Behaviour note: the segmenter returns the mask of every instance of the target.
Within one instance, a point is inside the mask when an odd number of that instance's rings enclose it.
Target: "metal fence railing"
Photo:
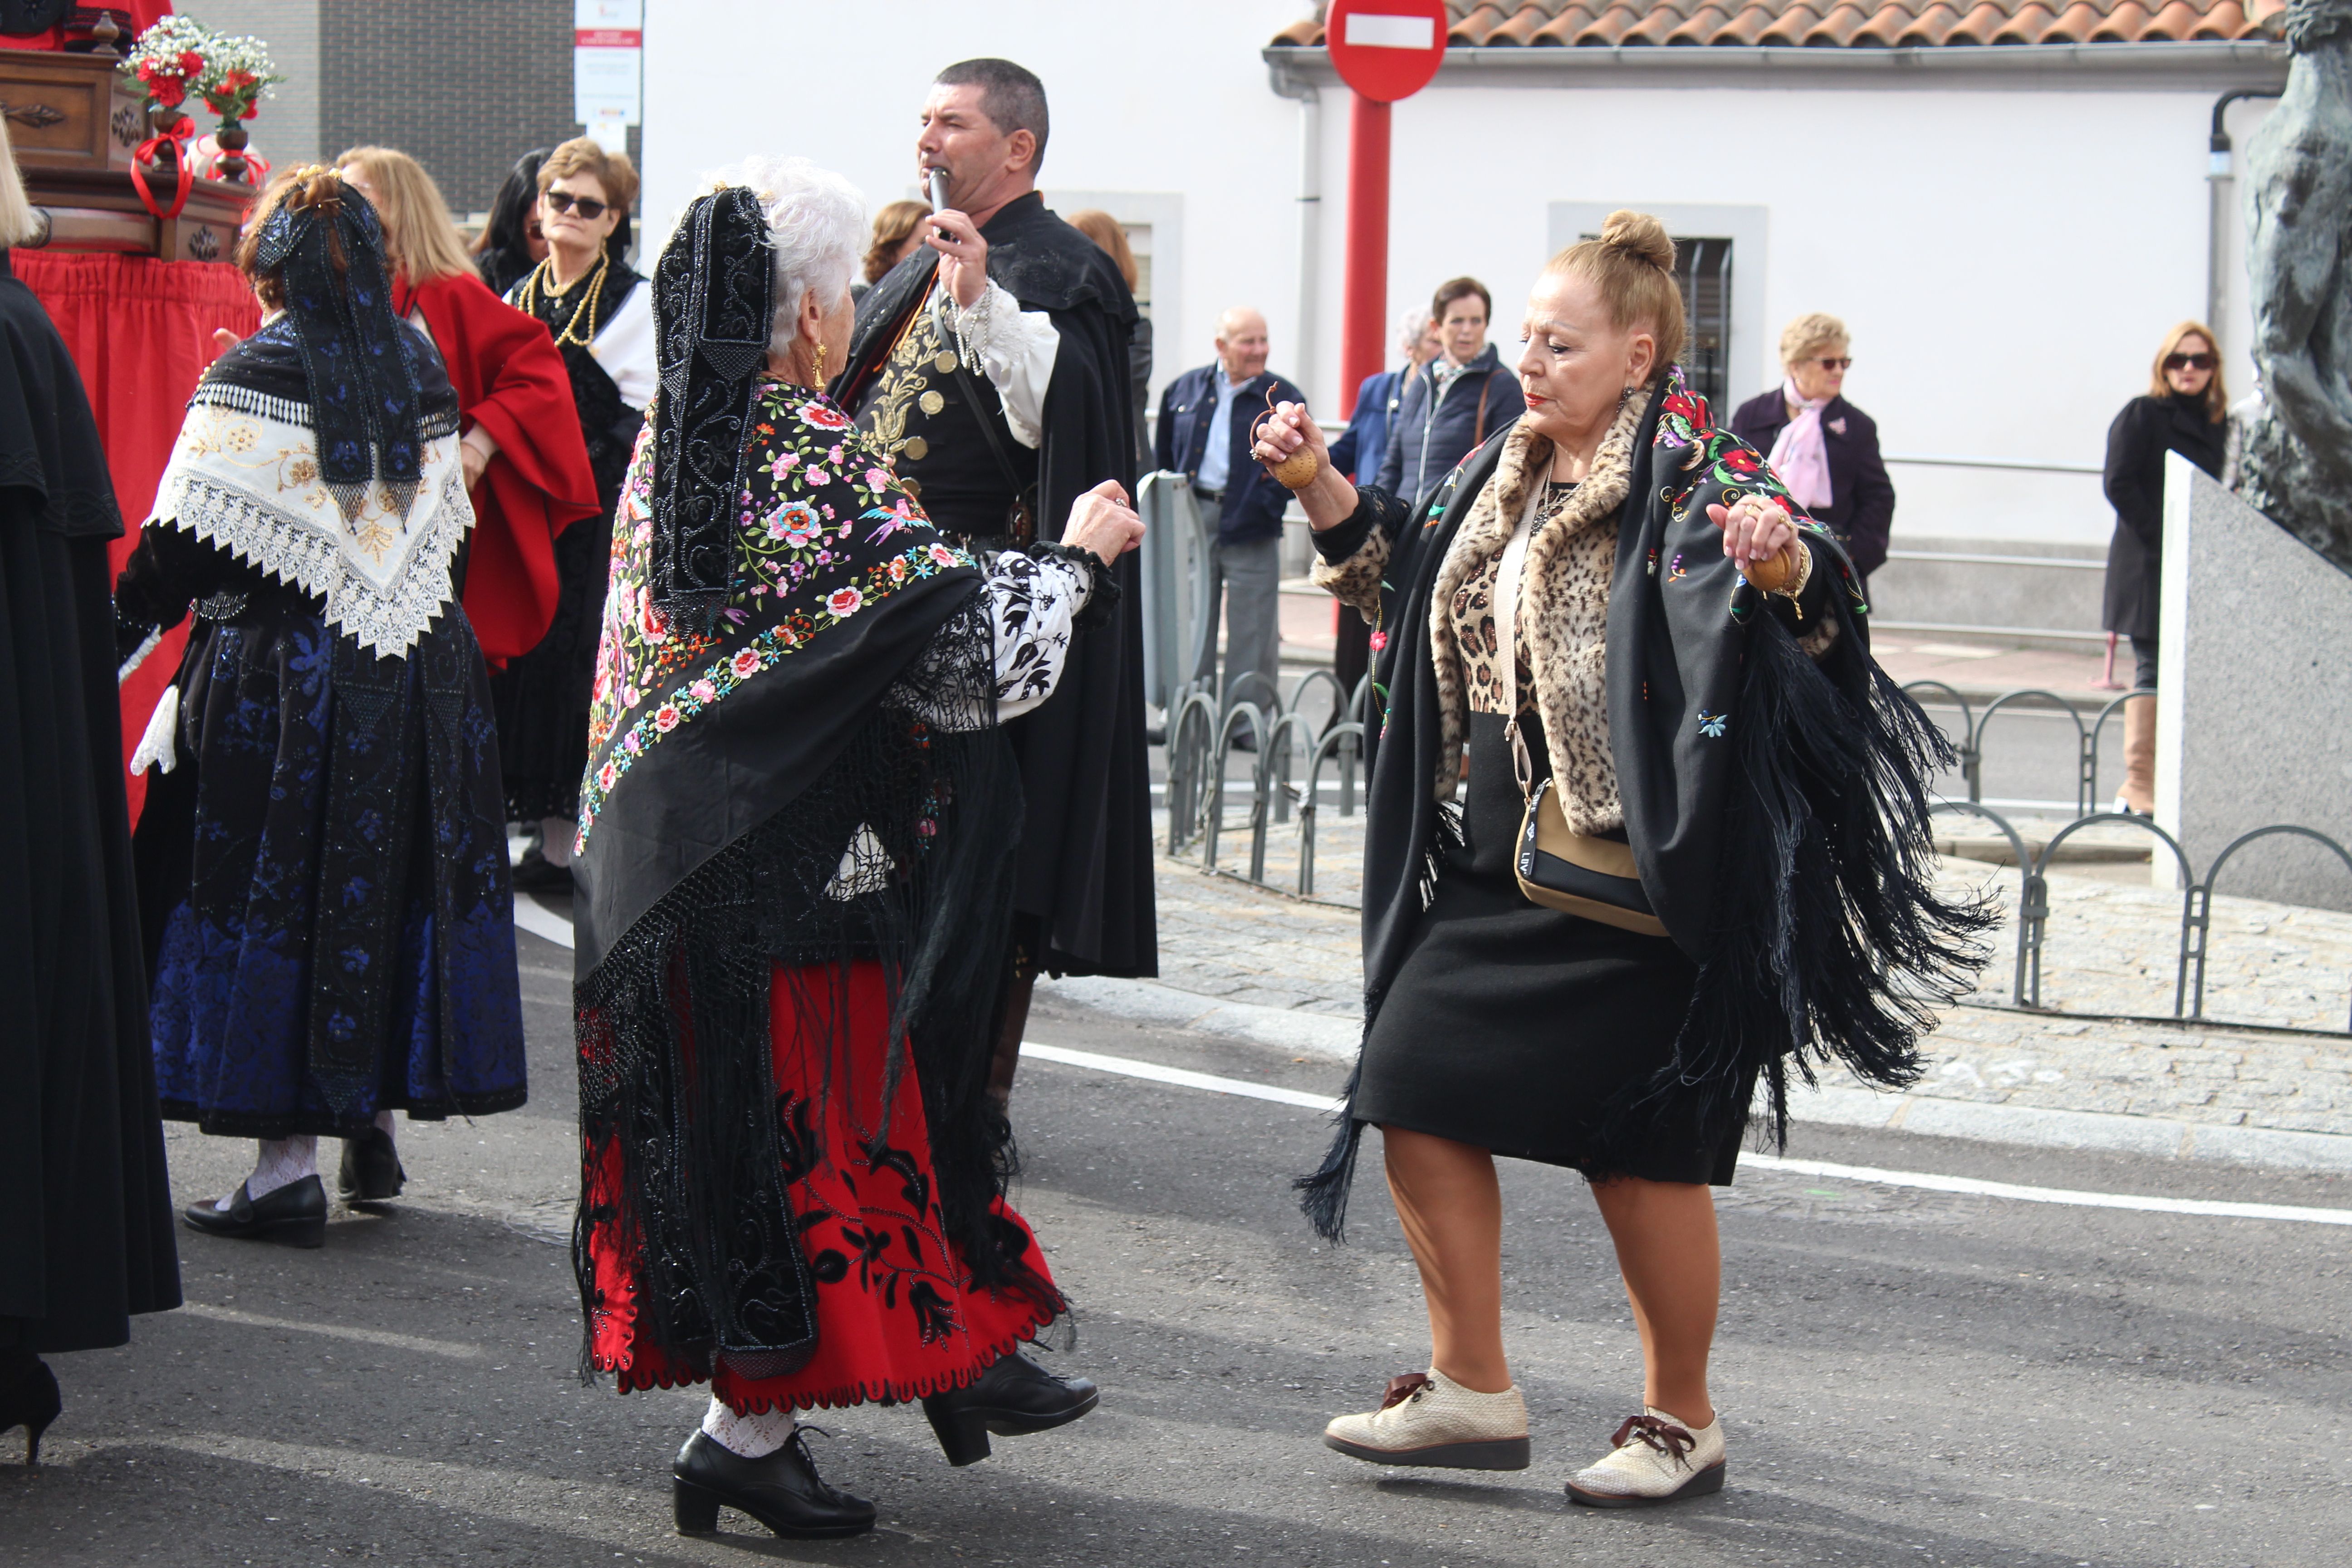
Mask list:
[[[1349,694],[1329,670],[1316,669],[1297,678],[1286,704],[1275,679],[1253,671],[1227,689],[1222,701],[1198,683],[1185,689],[1172,707],[1167,727],[1168,854],[1178,855],[1197,842],[1204,868],[1265,886],[1268,831],[1297,807],[1300,833],[1296,893],[1305,899],[1315,894],[1315,832],[1321,807],[1323,769],[1329,763],[1335,771],[1339,815],[1355,814],[1367,709],[1373,689],[1368,676]],[[1247,873],[1231,872],[1219,865],[1231,766],[1238,739],[1244,735],[1257,747],[1248,778],[1249,813],[1241,826],[1250,834]],[[1328,714],[1317,721],[1301,710],[1308,692],[1323,688],[1330,693]],[[1304,786],[1292,784],[1294,757],[1305,760]],[[1263,702],[1249,699],[1263,689]]]
[[[2037,690],[2005,692],[1978,710],[1962,692],[1940,681],[1914,681],[1905,690],[1959,712],[1955,745],[1967,796],[1937,799],[1935,813],[1982,818],[2005,839],[2021,879],[2010,1005],[2042,1012],[2061,1011],[2042,1002],[2051,907],[2050,868],[2069,839],[2094,827],[2143,832],[2172,859],[2183,888],[2170,1020],[2221,1023],[2206,1015],[2213,898],[2224,870],[2251,844],[2273,837],[2308,840],[2352,871],[2352,851],[2336,838],[2304,825],[2273,824],[2239,835],[2217,854],[2200,879],[2180,842],[2147,817],[2098,809],[2097,771],[2106,722],[2136,691],[2109,701],[2089,719],[2055,693]],[[1313,670],[1293,683],[1286,703],[1273,679],[1247,675],[1220,700],[1196,682],[1177,692],[1167,727],[1168,854],[1197,849],[1203,869],[1302,898],[1316,896],[1316,825],[1323,809],[1327,765],[1333,775],[1339,815],[1354,816],[1372,689],[1368,678],[1346,694],[1329,670]],[[1983,802],[1983,766],[1993,721],[2026,712],[2070,719],[2076,734],[2074,814],[2036,850],[2011,817]],[[1299,835],[1295,886],[1278,887],[1266,878],[1268,833],[1296,808]],[[1229,778],[1239,738],[1247,735],[1258,746],[1244,779]],[[1233,832],[1248,835],[1246,870],[1221,865]],[[1247,815],[1229,822],[1229,795],[1238,787],[1247,788]],[[1310,695],[1328,689],[1328,701],[1307,713]],[[2320,1033],[2352,1035],[2352,1003],[2347,1003],[2346,1028]]]

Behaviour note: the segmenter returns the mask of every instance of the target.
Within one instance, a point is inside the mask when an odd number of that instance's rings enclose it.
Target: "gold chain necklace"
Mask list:
[[[609,268],[609,256],[600,259],[583,300],[553,340],[557,345],[590,346],[597,331],[597,310]],[[543,260],[526,281],[520,304],[526,312],[536,316],[542,295],[551,304],[560,300],[562,291],[542,288],[542,277],[551,282],[551,257]],[[587,322],[584,334],[578,331],[583,320]]]

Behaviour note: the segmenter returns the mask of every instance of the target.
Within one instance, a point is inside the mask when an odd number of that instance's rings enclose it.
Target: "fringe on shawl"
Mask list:
[[[1786,1147],[1790,1067],[1811,1086],[1821,1065],[1840,1064],[1872,1084],[1898,1089],[1916,1081],[1923,1067],[1918,1041],[1934,1026],[1934,1010],[1966,994],[1989,955],[1979,938],[1997,917],[1985,899],[1947,900],[1936,891],[1928,781],[1956,760],[1948,740],[1851,637],[1843,639],[1825,663],[1844,666],[1859,704],[1799,648],[1791,633],[1767,616],[1756,627],[1735,727],[1739,763],[1724,839],[1714,953],[1702,965],[1672,1063],[1648,1082],[1622,1092],[1603,1111],[1603,1166],[1616,1166],[1669,1104],[1706,1127],[1729,1126],[1747,1112],[1748,1086],[1758,1078],[1768,1087],[1770,1142]]]
[[[1364,1027],[1356,1058],[1334,1116],[1334,1136],[1323,1161],[1315,1172],[1293,1181],[1302,1210],[1318,1234],[1336,1244],[1343,1242],[1346,1214],[1364,1125],[1350,1114],[1360,1079],[1363,1046],[1380,1012],[1382,997],[1367,994]],[[1418,907],[1424,910],[1433,898],[1440,868],[1447,854],[1465,844],[1458,806],[1449,805],[1438,808],[1436,830],[1422,859],[1417,880]]]

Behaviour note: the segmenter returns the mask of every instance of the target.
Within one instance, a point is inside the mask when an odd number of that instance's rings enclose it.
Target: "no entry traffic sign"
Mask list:
[[[1362,98],[1386,104],[1412,95],[1431,81],[1441,64],[1447,42],[1448,18],[1444,0],[1333,0],[1326,17],[1326,43],[1334,68],[1344,81]]]

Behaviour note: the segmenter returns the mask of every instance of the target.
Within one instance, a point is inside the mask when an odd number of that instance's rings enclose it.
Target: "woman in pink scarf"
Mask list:
[[[1731,430],[1768,455],[1769,463],[1795,498],[1829,528],[1865,578],[1885,559],[1895,496],[1880,454],[1875,422],[1842,396],[1843,375],[1852,363],[1847,328],[1834,316],[1815,312],[1798,317],[1784,330],[1780,345],[1785,377],[1781,384],[1740,405],[1730,420]]]

